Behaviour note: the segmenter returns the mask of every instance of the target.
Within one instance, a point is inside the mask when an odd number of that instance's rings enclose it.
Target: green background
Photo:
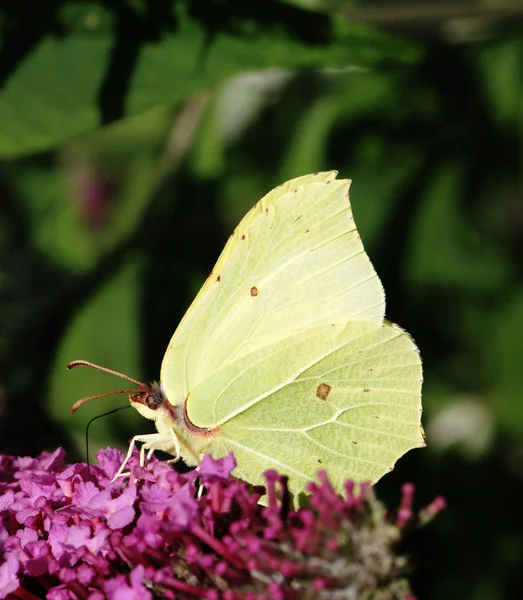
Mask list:
[[[42,0],[36,3],[6,2],[0,14],[0,452],[25,455],[64,445],[71,460],[85,458],[84,428],[89,417],[125,403],[125,396],[98,400],[71,417],[68,409],[79,397],[127,386],[100,372],[64,369],[72,359],[87,359],[145,381],[157,378],[163,354],[176,325],[212,267],[226,239],[243,214],[266,192],[286,179],[331,168],[352,179],[351,198],[358,229],[387,292],[387,317],[413,334],[424,359],[424,420],[428,448],[409,453],[376,488],[392,507],[403,481],[415,482],[419,507],[438,495],[445,496],[450,507],[430,525],[407,540],[416,568],[412,583],[419,598],[504,599],[522,587],[523,525],[523,202],[522,156],[523,114],[523,9],[517,3],[487,2],[270,2],[135,0],[80,2]],[[152,425],[131,410],[93,423],[89,438],[93,449],[110,444],[124,446],[130,436],[151,431]]]

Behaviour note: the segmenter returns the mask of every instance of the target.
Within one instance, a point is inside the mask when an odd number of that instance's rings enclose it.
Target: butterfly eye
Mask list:
[[[150,394],[145,399],[145,405],[149,408],[153,409],[154,410],[158,408],[158,404],[157,400],[155,396]]]

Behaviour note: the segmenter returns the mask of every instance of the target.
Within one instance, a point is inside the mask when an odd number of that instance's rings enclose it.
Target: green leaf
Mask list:
[[[521,62],[523,54],[523,43],[520,35],[516,38],[509,39],[493,44],[486,44],[474,53],[472,57],[478,64],[478,73],[493,115],[505,128],[512,128],[516,126],[521,126],[521,95],[523,88],[520,76]]]
[[[85,272],[97,264],[102,257],[132,235],[147,206],[158,177],[158,153],[171,117],[163,111],[151,111],[146,114],[118,123],[67,147],[54,166],[38,161],[18,161],[5,169],[5,174],[24,212],[29,226],[32,243],[45,257],[55,264],[77,273]],[[89,212],[106,212],[99,227],[89,221]]]
[[[523,381],[521,367],[523,331],[523,290],[518,289],[497,312],[489,342],[485,345],[486,361],[492,381],[493,409],[497,414],[502,425],[513,435],[521,436],[523,432]]]
[[[80,398],[117,389],[134,388],[133,384],[93,369],[79,367],[67,372],[66,365],[73,360],[83,359],[121,372],[135,378],[140,378],[139,360],[140,356],[138,319],[141,272],[140,265],[136,261],[128,264],[97,290],[77,312],[63,339],[55,360],[55,364],[50,380],[46,408],[49,415],[60,425],[68,428],[77,442],[77,451],[84,453],[85,449],[84,439],[86,423],[91,418],[117,406],[125,406],[128,401],[125,395],[104,399],[84,405],[75,415],[70,415],[70,408]],[[91,448],[116,444],[124,448],[125,438],[140,430],[139,426],[145,426],[142,418],[132,409],[121,414],[97,421],[90,435]],[[121,429],[125,429],[128,435],[122,435]]]
[[[429,183],[425,197],[420,207],[414,227],[410,256],[407,272],[410,279],[416,286],[439,286],[470,291],[482,292],[495,289],[507,280],[510,269],[500,250],[489,241],[486,235],[482,235],[465,216],[460,204],[463,193],[463,175],[459,168],[453,165],[443,167],[433,181]]]
[[[329,136],[339,110],[334,97],[325,94],[312,104],[296,127],[296,132],[290,143],[278,178],[283,181],[296,177],[303,173],[314,172],[321,169],[327,169],[326,162],[327,158],[326,153]]]
[[[14,157],[51,148],[82,133],[98,127],[107,116],[107,107],[100,104],[101,90],[107,98],[122,98],[122,116],[135,114],[159,105],[176,105],[198,91],[212,87],[224,79],[247,70],[275,67],[310,68],[362,66],[374,66],[383,61],[412,62],[420,56],[418,50],[410,44],[378,33],[370,29],[338,19],[330,21],[332,26],[322,27],[330,22],[328,17],[290,7],[269,25],[252,17],[220,31],[212,31],[185,14],[178,15],[176,32],[160,36],[159,41],[143,41],[128,79],[118,75],[106,82],[115,42],[111,33],[111,21],[104,11],[88,3],[81,15],[82,5],[75,5],[74,23],[90,23],[89,29],[74,27],[73,32],[60,38],[46,37],[18,64],[0,93],[0,157]],[[307,43],[298,39],[300,35],[314,38]],[[120,45],[133,40],[117,40]]]

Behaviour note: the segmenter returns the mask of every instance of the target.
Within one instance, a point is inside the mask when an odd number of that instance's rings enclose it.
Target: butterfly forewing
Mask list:
[[[262,347],[287,338],[296,332],[330,324],[364,319],[381,324],[384,312],[384,296],[382,286],[363,248],[353,221],[348,200],[348,181],[332,181],[316,182],[277,196],[252,221],[238,240],[234,242],[212,285],[188,313],[172,339],[162,366],[162,381],[170,402],[181,403],[193,388],[230,363]]]

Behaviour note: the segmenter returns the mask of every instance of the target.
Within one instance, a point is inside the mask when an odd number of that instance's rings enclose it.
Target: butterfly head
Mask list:
[[[137,390],[129,393],[129,398],[132,406],[144,417],[151,420],[156,420],[161,409],[166,409],[170,412],[174,409],[167,400],[164,392],[160,384],[153,381],[150,385],[140,384]]]
[[[83,398],[77,401],[71,409],[71,413],[75,413],[79,407],[89,401],[100,398],[124,393],[129,395],[129,399],[133,407],[144,417],[156,421],[158,409],[165,407],[170,407],[162,388],[158,383],[154,382],[149,385],[138,381],[116,371],[82,360],[69,363],[66,368],[70,369],[79,366],[84,366],[103,371],[128,380],[137,385],[136,389],[126,389],[109,392]]]

